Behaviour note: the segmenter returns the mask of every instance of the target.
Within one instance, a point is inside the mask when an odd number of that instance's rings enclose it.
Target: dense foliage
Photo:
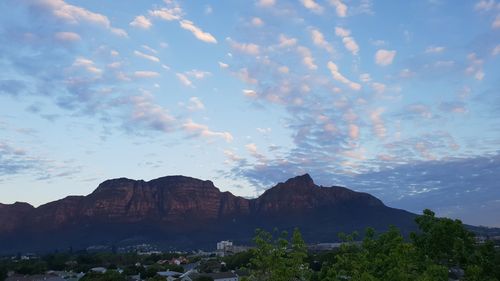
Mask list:
[[[474,235],[465,229],[461,221],[444,218],[436,218],[433,212],[426,209],[423,214],[416,219],[420,231],[412,234],[409,241],[404,238],[397,228],[391,227],[386,233],[376,234],[373,229],[367,229],[363,241],[356,241],[357,234],[343,235],[344,242],[340,248],[336,251],[316,256],[308,256],[302,239],[299,232],[295,231],[289,242],[285,232],[275,239],[273,235],[262,230],[258,230],[255,237],[256,249],[252,250],[250,262],[251,275],[247,280],[272,281],[293,281],[306,280],[341,281],[345,280],[356,281],[447,281],[449,277],[470,281],[500,281],[500,255],[490,242],[480,245],[475,244]]]

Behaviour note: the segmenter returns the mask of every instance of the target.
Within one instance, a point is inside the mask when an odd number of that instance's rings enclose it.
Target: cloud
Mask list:
[[[136,50],[134,51],[134,55],[135,55],[142,58],[155,62],[159,63],[160,61],[160,59],[158,57],[151,55],[146,54]]]
[[[218,64],[220,68],[225,69],[229,67],[229,65],[223,62],[220,62],[219,60]]]
[[[396,55],[396,51],[394,50],[389,50],[381,49],[377,51],[375,55],[375,60],[376,64],[383,66],[391,65]]]
[[[209,130],[209,128],[205,125],[200,124],[196,123],[191,120],[188,120],[187,122],[182,125],[183,129],[189,134],[190,134],[207,138],[221,138],[227,142],[229,143],[233,141],[233,136],[228,132],[218,132]]]
[[[176,75],[180,82],[184,85],[188,87],[194,87],[194,86],[191,80],[185,74],[181,73],[176,73]]]
[[[352,89],[357,91],[361,89],[361,85],[358,83],[353,82],[348,79],[341,74],[336,64],[330,61],[329,61],[327,65],[327,66],[331,73],[334,79],[348,86]]]
[[[252,98],[256,98],[258,97],[257,93],[253,90],[248,89],[244,89],[243,92],[243,94],[247,97]]]
[[[342,17],[346,17],[347,15],[348,7],[340,0],[330,0],[330,4],[336,8],[336,10],[337,16]]]
[[[499,16],[498,14],[492,24],[492,28],[495,29],[499,29],[500,27],[500,13]]]
[[[183,14],[183,12],[181,8],[177,6],[176,7],[170,8],[162,8],[157,10],[153,10],[149,11],[149,14],[154,17],[157,17],[166,21],[180,20]]]
[[[153,102],[153,96],[147,92],[142,93],[142,94],[130,97],[129,101],[132,107],[131,115],[129,122],[124,126],[140,125],[140,127],[158,131],[167,132],[173,132],[176,128],[177,123],[175,118],[169,114],[167,110]]]
[[[482,11],[488,11],[496,9],[500,9],[500,3],[496,3],[496,1],[494,0],[482,0],[478,2],[477,2],[475,6],[474,7],[475,10]]]
[[[311,29],[311,32],[310,30],[312,40],[315,45],[328,51],[329,52],[333,52],[333,49],[331,45],[325,40],[324,36],[319,30],[315,29]]]
[[[133,21],[128,24],[131,26],[140,28],[145,29],[149,29],[152,25],[151,21],[149,19],[142,15],[138,15],[140,16],[136,16]]]
[[[461,102],[443,102],[439,104],[439,109],[445,112],[452,113],[457,113],[459,114],[468,112],[465,106],[465,103]]]
[[[199,80],[203,79],[211,75],[211,73],[207,71],[203,71],[195,69],[185,72],[185,74],[191,77],[195,78]]]
[[[497,56],[496,55],[500,54],[500,44],[498,45],[497,45],[493,48],[492,52],[491,52],[493,56]]]
[[[302,57],[302,61],[304,65],[308,67],[308,69],[312,70],[316,70],[317,69],[317,65],[315,64],[314,59],[310,50],[306,47],[303,46],[299,46],[298,45],[297,50]]]
[[[354,140],[358,140],[359,138],[359,132],[360,130],[358,126],[354,124],[350,124],[349,127],[349,136]]]
[[[155,49],[154,49],[147,45],[142,45],[141,47],[146,50],[152,53],[156,54],[159,52]]]
[[[288,47],[292,47],[296,45],[297,43],[297,39],[295,38],[290,38],[284,35],[285,34],[280,34],[279,39],[279,47],[284,48]]]
[[[25,179],[28,175],[34,177],[38,180],[48,180],[57,177],[59,178],[64,177],[69,177],[77,173],[82,167],[75,168],[68,162],[62,163],[35,155],[26,149],[17,147],[14,146],[5,141],[0,140],[0,182],[10,177],[21,176]]]
[[[197,111],[205,109],[205,107],[201,100],[197,97],[192,97],[189,99],[189,103],[187,107],[189,111]]]
[[[261,162],[265,161],[265,157],[263,154],[259,153],[257,147],[255,143],[250,143],[246,145],[245,146],[245,147],[250,154],[251,155],[256,158],[260,160]]]
[[[56,32],[54,36],[55,39],[62,42],[73,42],[80,41],[81,39],[80,35],[76,33],[72,32]]]
[[[99,75],[102,74],[103,71],[95,66],[94,62],[92,60],[82,57],[77,57],[73,63],[73,67],[82,68],[91,73]]]
[[[376,93],[380,95],[381,94],[383,94],[386,90],[387,86],[385,84],[377,82],[375,82],[371,84],[373,89]]]
[[[227,38],[228,42],[229,42],[232,49],[245,54],[257,56],[260,52],[260,48],[259,45],[252,43],[240,43],[235,41],[230,38]]]
[[[383,120],[381,116],[384,113],[385,109],[383,108],[377,108],[370,113],[369,117],[372,123],[372,125],[373,131],[376,136],[380,138],[385,138],[387,131],[386,127]]]
[[[256,4],[257,6],[264,7],[270,7],[275,5],[276,1],[277,0],[258,0]]]
[[[477,57],[476,53],[471,53],[467,55],[467,58],[469,62],[469,64],[465,71],[466,75],[473,75],[476,80],[481,81],[484,79],[485,75],[483,68],[484,61],[481,59]]]
[[[335,30],[336,35],[342,38],[343,43],[346,49],[352,53],[353,55],[357,55],[359,51],[359,47],[354,38],[350,36],[350,31],[346,29],[340,27],[336,27]]]
[[[127,33],[122,29],[116,28],[112,26],[110,20],[105,16],[101,14],[92,12],[84,8],[66,3],[64,0],[33,0],[31,5],[47,10],[55,17],[67,23],[74,24],[78,24],[82,22],[90,23],[99,25],[104,27],[108,29],[113,33],[119,36],[127,37]]]
[[[445,49],[445,47],[441,46],[430,46],[426,48],[425,53],[440,53],[444,51]]]
[[[322,13],[323,9],[323,7],[313,0],[301,0],[302,3],[304,7],[316,13]]]
[[[199,28],[200,27],[195,26],[193,22],[188,20],[181,20],[180,23],[181,28],[185,29],[192,32],[193,35],[198,39],[204,42],[209,43],[217,43],[217,41],[214,36],[213,36],[209,33],[205,32]]]
[[[157,72],[153,71],[135,71],[134,74],[135,77],[140,78],[155,78],[160,76],[161,75]]]
[[[264,25],[264,21],[260,18],[258,17],[254,17],[253,19],[252,17],[251,24],[254,26],[258,27],[262,27]]]

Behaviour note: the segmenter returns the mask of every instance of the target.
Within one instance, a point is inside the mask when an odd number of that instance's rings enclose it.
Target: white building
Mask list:
[[[217,243],[217,250],[220,251],[225,251],[231,249],[233,247],[233,243],[230,241],[221,241]]]

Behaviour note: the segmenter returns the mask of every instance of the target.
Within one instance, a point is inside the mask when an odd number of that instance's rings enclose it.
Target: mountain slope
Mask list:
[[[212,182],[181,176],[168,176],[149,181],[135,180],[123,178],[108,180],[100,184],[94,192],[86,196],[70,196],[35,208],[25,203],[17,203],[10,205],[0,205],[0,252],[9,252],[27,250],[41,251],[67,247],[80,248],[98,244],[128,244],[150,242],[166,247],[181,249],[212,248],[217,240],[230,239],[240,243],[249,243],[256,227],[271,229],[289,230],[299,226],[307,242],[329,242],[337,240],[337,232],[361,231],[366,227],[371,226],[382,230],[393,224],[407,232],[415,229],[414,214],[385,206],[380,200],[368,194],[356,192],[342,187],[319,187],[308,174],[290,179],[271,188],[255,199],[246,199],[217,189]]]

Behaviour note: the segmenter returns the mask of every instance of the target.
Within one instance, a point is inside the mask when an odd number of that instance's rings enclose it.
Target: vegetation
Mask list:
[[[450,273],[463,280],[470,281],[500,281],[500,253],[496,251],[491,242],[481,245],[476,245],[473,234],[466,230],[460,221],[443,218],[436,218],[434,213],[426,209],[423,214],[416,219],[420,232],[412,233],[409,241],[405,240],[397,228],[391,227],[387,232],[377,235],[373,229],[367,229],[363,241],[356,243],[357,234],[343,235],[344,242],[339,250],[317,256],[308,256],[305,249],[305,245],[297,229],[289,242],[285,232],[275,239],[271,234],[261,230],[257,231],[255,239],[256,248],[250,252],[250,264],[251,274],[248,280],[271,281],[294,281],[305,280],[342,281],[346,280],[355,281],[404,281],[408,280],[427,281],[447,281]]]
[[[271,233],[258,229],[254,239],[255,247],[247,251],[222,258],[214,257],[201,260],[200,271],[205,273],[232,270],[238,270],[248,273],[248,276],[242,277],[242,281],[410,281],[447,281],[450,277],[464,281],[500,281],[500,252],[491,241],[477,245],[474,235],[465,229],[461,221],[444,218],[437,218],[432,211],[426,210],[416,220],[419,231],[405,238],[395,226],[383,233],[377,233],[372,229],[366,229],[363,240],[359,242],[357,233],[340,236],[344,242],[337,250],[309,254],[298,228],[291,234],[275,231]],[[97,281],[104,280],[117,281],[126,280],[127,276],[140,274],[147,281],[165,280],[156,273],[167,270],[183,272],[183,267],[159,262],[180,256],[173,253],[145,256],[134,254],[72,252],[70,253],[54,253],[32,260],[10,259],[0,260],[0,281],[6,279],[7,269],[23,275],[41,274],[48,270],[63,270],[77,272],[88,272],[81,281]],[[106,273],[89,272],[90,268],[103,266],[108,269]],[[201,275],[197,280],[203,281],[212,279]],[[124,270],[122,274],[117,271],[118,267]]]

